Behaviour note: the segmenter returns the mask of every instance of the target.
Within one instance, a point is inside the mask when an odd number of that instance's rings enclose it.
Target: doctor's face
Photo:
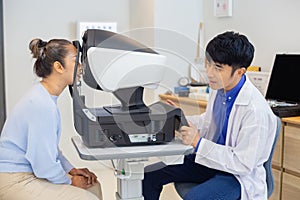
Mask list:
[[[216,63],[211,60],[210,63],[207,59],[205,64],[207,77],[208,77],[210,87],[215,90],[223,89],[226,91],[228,91],[235,87],[238,83],[245,72],[247,70],[244,68],[240,68],[236,70],[232,75],[232,71],[234,69],[230,66],[226,64],[222,64]]]

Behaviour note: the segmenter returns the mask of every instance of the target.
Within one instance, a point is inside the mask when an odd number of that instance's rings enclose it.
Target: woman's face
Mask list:
[[[68,49],[69,53],[65,58],[64,60],[65,64],[65,74],[67,85],[72,85],[73,83],[74,69],[76,61],[77,54],[77,50],[75,46],[71,44],[66,48]],[[80,81],[82,69],[81,66],[80,62],[78,65],[77,72],[77,76],[76,81]]]

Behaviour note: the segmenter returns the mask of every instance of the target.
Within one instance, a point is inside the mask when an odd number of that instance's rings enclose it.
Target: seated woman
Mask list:
[[[86,169],[75,169],[62,154],[58,146],[61,134],[60,114],[58,109],[57,102],[58,97],[67,86],[73,83],[74,66],[76,61],[77,51],[76,47],[69,41],[62,39],[53,39],[48,42],[43,41],[40,39],[33,39],[30,43],[29,47],[33,56],[36,60],[34,66],[34,70],[37,76],[41,78],[41,81],[34,85],[32,89],[20,101],[9,115],[3,128],[0,139],[0,199],[5,200],[45,200],[50,199],[69,200],[93,200],[102,199],[102,194],[100,185],[95,174]],[[79,64],[77,75],[79,81],[81,74],[81,67]]]

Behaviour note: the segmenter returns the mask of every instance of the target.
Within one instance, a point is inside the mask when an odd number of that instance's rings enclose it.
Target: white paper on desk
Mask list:
[[[197,100],[208,101],[209,98],[209,94],[207,93],[189,93],[189,98]]]

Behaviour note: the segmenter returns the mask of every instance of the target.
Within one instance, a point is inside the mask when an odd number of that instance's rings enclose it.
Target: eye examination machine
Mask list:
[[[149,88],[153,89],[157,88],[170,67],[166,65],[166,57],[138,42],[126,36],[108,31],[89,29],[84,33],[81,46],[78,41],[73,42],[77,46],[78,52],[74,74],[74,83],[70,88],[73,100],[74,125],[77,132],[81,137],[84,144],[88,147],[105,147],[142,145],[167,143],[174,139],[175,131],[182,125],[186,125],[187,123],[180,108],[176,108],[162,102],[157,102],[150,105],[146,105],[143,100],[144,88]],[[80,94],[80,90],[81,84],[76,83],[76,73],[80,57],[81,59],[83,74],[83,80],[86,85],[94,90],[100,90],[111,93],[119,100],[120,104],[100,107],[90,107],[86,106],[85,102],[88,97]],[[101,102],[101,98],[96,100]]]

